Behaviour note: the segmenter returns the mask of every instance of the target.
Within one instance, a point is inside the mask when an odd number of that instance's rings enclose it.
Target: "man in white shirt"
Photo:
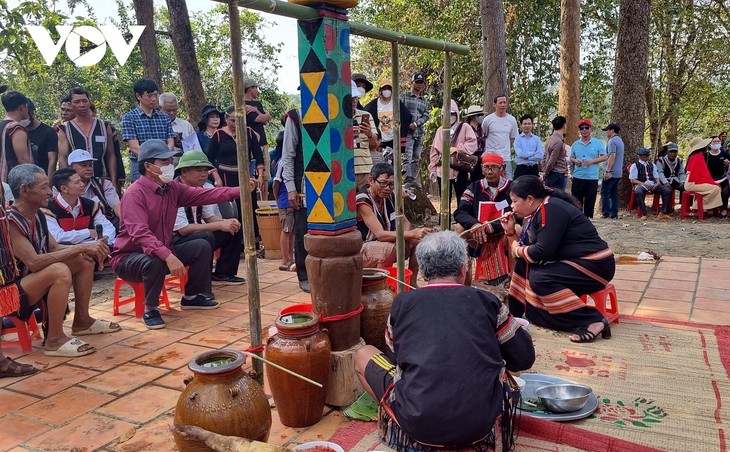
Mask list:
[[[171,93],[162,93],[159,97],[160,110],[169,117],[172,125],[173,132],[175,133],[174,142],[175,150],[182,152],[182,139],[183,139],[195,133],[193,126],[187,121],[178,117],[177,118],[178,104],[178,100],[175,94]]]
[[[118,194],[114,186],[110,180],[105,178],[98,178],[94,177],[94,163],[97,159],[93,158],[89,152],[81,149],[77,149],[70,153],[68,157],[69,168],[74,169],[80,177],[84,185],[84,191],[81,196],[90,199],[99,203],[103,213],[118,233],[120,208],[121,201]]]
[[[198,239],[204,239],[210,244],[212,252],[220,248],[221,253],[216,263],[215,270],[211,276],[212,285],[229,284],[245,284],[245,279],[237,275],[241,253],[242,233],[240,222],[236,218],[223,219],[217,205],[205,205],[178,209],[173,232],[172,245],[176,246],[187,241]],[[208,171],[214,167],[203,152],[192,150],[182,155],[176,168],[180,173],[179,181],[186,185],[194,187],[212,187],[207,181]]]
[[[482,128],[485,138],[485,151],[498,153],[505,160],[505,172],[507,179],[512,180],[513,176],[511,149],[518,134],[518,126],[515,117],[507,113],[508,102],[506,95],[499,95],[494,98],[493,104],[495,111],[485,117],[482,124]]]
[[[112,224],[106,219],[98,203],[90,199],[81,196],[84,189],[84,184],[76,171],[70,168],[63,168],[54,172],[52,176],[52,182],[58,193],[54,198],[49,201],[47,210],[45,210],[49,232],[59,244],[73,245],[103,238],[111,248],[116,237],[116,232]],[[103,232],[101,238],[96,230],[99,225]]]
[[[660,213],[657,215],[657,219],[667,219],[671,217],[667,215],[671,191],[670,189],[660,183],[660,175],[655,164],[649,161],[651,151],[646,148],[638,148],[636,152],[639,157],[639,161],[631,165],[629,171],[629,179],[633,187],[635,195],[635,199],[641,215],[640,220],[646,219],[647,212],[647,208],[645,204],[645,195],[652,192],[656,196],[661,196],[662,202]]]

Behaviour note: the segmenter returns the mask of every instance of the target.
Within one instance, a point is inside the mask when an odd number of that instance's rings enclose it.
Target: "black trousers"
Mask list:
[[[294,209],[295,233],[294,247],[298,281],[308,281],[308,278],[306,268],[306,260],[307,252],[304,245],[304,237],[307,232],[307,209],[302,206],[299,210]]]
[[[240,187],[238,173],[229,172],[227,171],[219,170],[219,175],[220,175],[224,186],[229,187]],[[251,193],[254,234],[257,241],[260,236],[257,218],[255,211],[258,205],[256,190]],[[238,220],[243,224],[241,202],[239,198],[234,201],[236,202],[239,214]],[[245,184],[248,188],[248,179]]]
[[[573,196],[577,198],[581,202],[585,216],[589,218],[593,218],[598,187],[598,180],[590,180],[573,178],[571,191]]]
[[[526,175],[532,175],[539,176],[539,170],[538,165],[516,165],[514,176],[514,180],[521,176]]]
[[[122,279],[132,282],[140,282],[144,283],[145,299],[145,306],[158,308],[160,294],[164,284],[165,277],[169,272],[166,262],[156,256],[139,253],[131,253],[114,267],[115,273]],[[210,245],[205,239],[195,239],[172,247],[175,255],[184,265],[189,267],[187,283],[185,287],[185,295],[192,296],[203,293],[211,293],[211,268],[212,250]]]
[[[213,251],[220,249],[220,256],[216,263],[215,275],[220,276],[232,276],[237,274],[239,266],[241,252],[242,232],[240,228],[237,233],[233,234],[222,231],[201,231],[190,234],[184,236],[176,233],[173,235],[172,244],[177,247],[179,245],[193,240],[202,239],[206,240]]]

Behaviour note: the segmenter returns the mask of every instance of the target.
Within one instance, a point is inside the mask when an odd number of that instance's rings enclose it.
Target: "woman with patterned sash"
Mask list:
[[[576,330],[569,339],[574,342],[592,342],[599,333],[606,339],[611,337],[610,327],[601,313],[581,300],[580,296],[604,289],[615,273],[615,262],[613,254],[606,242],[599,237],[596,229],[587,217],[583,216],[575,198],[561,191],[547,188],[537,176],[524,176],[512,182],[511,195],[513,212],[505,215],[501,222],[509,241],[510,250],[516,261],[509,292],[511,313],[516,316],[525,315],[532,323],[557,330]],[[515,216],[523,217],[523,228],[515,224]]]

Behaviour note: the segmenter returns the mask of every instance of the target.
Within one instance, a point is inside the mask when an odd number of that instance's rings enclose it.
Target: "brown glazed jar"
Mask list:
[[[194,375],[179,397],[175,412],[174,424],[194,425],[221,435],[241,437],[262,442],[267,441],[272,423],[271,408],[262,387],[247,375],[241,368],[245,361],[245,355],[238,351],[225,349],[211,351],[200,354],[187,365]],[[202,441],[185,439],[175,433],[175,441],[180,452],[211,451]]]
[[[315,424],[322,418],[326,397],[326,385],[329,378],[331,345],[327,334],[319,330],[318,316],[314,313],[294,312],[279,316],[275,322],[277,333],[268,339],[264,358],[296,373],[322,384],[321,388],[271,366],[266,367],[266,374],[279,417],[283,425],[291,427],[305,427]]]
[[[361,302],[363,306],[363,310],[360,317],[360,325],[361,335],[366,344],[374,346],[384,352],[386,351],[385,337],[385,333],[387,326],[387,320],[391,310],[395,295],[386,285],[388,272],[384,270],[375,268],[364,268],[363,272]]]

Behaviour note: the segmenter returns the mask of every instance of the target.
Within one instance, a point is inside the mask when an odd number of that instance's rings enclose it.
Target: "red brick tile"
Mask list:
[[[730,289],[730,278],[727,277],[730,276],[730,271],[725,272],[724,276],[719,276],[715,277],[707,276],[703,273],[701,273],[699,278],[698,287],[710,288],[721,289]]]
[[[703,258],[701,262],[701,268],[704,269],[725,269],[725,270],[730,268],[730,260],[726,259],[717,259]]]
[[[119,398],[103,407],[96,410],[97,413],[104,414],[138,423],[144,423],[153,419],[163,413],[174,408],[181,392],[174,390],[153,385],[148,385]]]
[[[89,369],[102,371],[109,370],[115,367],[145,354],[145,350],[114,344],[97,351],[96,353],[86,356],[74,359],[68,362],[68,364],[79,366]]]
[[[688,291],[684,291],[662,288],[648,288],[644,294],[644,298],[650,298],[662,300],[672,300],[688,302],[692,301],[694,297],[693,293]]]
[[[694,309],[708,310],[715,311],[726,312],[730,311],[730,301],[726,300],[722,300],[703,298],[695,298],[694,305]]]
[[[653,278],[649,284],[649,288],[672,289],[682,291],[686,291],[691,292],[695,290],[696,284],[694,281],[682,281]]]
[[[71,387],[50,397],[46,398],[31,405],[19,411],[18,414],[43,421],[52,424],[59,425],[64,423],[95,408],[113,400],[113,396],[82,388],[75,387]]]
[[[25,406],[30,405],[38,401],[39,398],[28,396],[4,389],[0,389],[0,399],[3,403],[0,403],[0,417],[13,412],[17,411]],[[5,378],[11,380],[13,379]]]
[[[638,303],[620,301],[618,305],[618,309],[620,316],[629,315],[634,315],[634,312],[638,305]]]
[[[722,312],[711,310],[695,309],[692,314],[691,319],[694,322],[703,323],[707,323],[715,325],[730,325],[730,312]]]
[[[634,281],[649,281],[653,273],[647,272],[633,272],[625,270],[618,270],[615,272],[614,279]]]
[[[653,278],[664,279],[676,280],[681,281],[697,281],[697,272],[682,271],[656,270],[654,273]]]
[[[221,303],[221,305],[218,309],[206,311],[206,315],[221,317],[228,319],[248,312],[248,301],[246,297],[237,297],[237,298]]]
[[[4,417],[0,418],[0,425],[2,425],[2,435],[0,435],[0,450],[6,450],[18,445],[33,437],[43,433],[49,430],[50,426],[42,423],[10,414]]]
[[[730,301],[730,292],[729,290],[710,288],[703,287],[699,287],[696,292],[696,296],[699,298],[706,298],[726,301]]]
[[[648,298],[644,298],[638,306],[639,309],[650,309],[663,311],[674,312],[687,315],[688,316],[692,307],[691,303],[687,302],[680,302],[673,300],[656,299]]]
[[[179,368],[156,380],[154,384],[161,386],[181,391],[185,388],[184,380],[189,377],[193,376],[193,372],[189,370],[187,366],[182,366],[184,367]]]
[[[635,262],[623,264],[619,264],[616,266],[617,270],[624,270],[632,272],[654,272],[656,265],[656,261],[635,261]]]
[[[239,340],[248,334],[248,325],[246,324],[245,329],[242,324],[238,327],[224,324],[222,325],[214,326],[183,340],[182,342],[203,346],[215,348],[221,348],[226,345]]]
[[[85,341],[91,344],[98,350],[100,350],[110,345],[118,343],[137,334],[137,331],[131,330],[124,330],[110,334],[103,334],[91,335],[80,337]]]
[[[699,271],[699,263],[670,262],[660,262],[657,267],[657,270],[670,271],[691,272],[695,273]]]
[[[122,443],[119,443],[108,448],[110,450],[122,452],[138,452],[142,451],[171,452],[178,450],[174,441],[173,433],[168,429],[174,422],[174,418],[172,414],[166,414],[157,419],[153,422],[145,425],[137,430],[134,436],[130,439]]]
[[[301,291],[285,298],[285,299],[292,302],[296,304],[312,304],[312,298],[310,293],[306,293]]]
[[[103,373],[82,383],[82,386],[104,392],[116,394],[123,394],[142,386],[155,381],[164,375],[167,371],[163,369],[143,365],[129,362],[121,365],[109,371]]]
[[[166,329],[154,330],[146,330],[121,342],[120,345],[133,347],[148,351],[154,351],[167,346],[183,339],[191,334],[190,332],[174,330],[173,329],[165,328]]]
[[[134,424],[95,414],[89,413],[74,420],[67,425],[35,437],[25,443],[35,448],[45,450],[95,450],[112,441],[134,428]]]
[[[46,370],[60,365],[70,361],[71,358],[63,357],[57,357],[45,356],[43,348],[38,348],[23,357],[20,361],[33,365],[42,370]]]
[[[634,316],[640,317],[644,317],[652,319],[667,320],[688,321],[688,315],[674,312],[658,310],[654,309],[647,309],[637,308],[634,313]]]
[[[617,292],[626,291],[634,291],[643,292],[648,284],[646,281],[632,281],[628,280],[614,279],[612,282],[616,288]]]
[[[699,258],[695,257],[679,257],[667,256],[663,256],[661,261],[672,262],[678,262],[693,263],[697,263],[699,262]]]
[[[98,375],[96,371],[69,366],[64,364],[47,370],[31,376],[17,383],[8,386],[8,389],[12,389],[18,391],[43,397],[48,397],[76,384]]]
[[[617,295],[619,303],[628,302],[634,303],[638,303],[643,295],[643,292],[637,291],[624,290],[620,290],[619,291],[617,287]]]
[[[196,333],[204,330],[222,322],[221,317],[211,316],[207,315],[207,311],[195,311],[196,313],[192,315],[172,321],[168,321],[167,324],[168,329],[187,331],[192,333]]]
[[[292,281],[284,281],[276,284],[268,288],[267,287],[267,292],[274,293],[278,293],[287,295],[292,295],[297,293],[302,292],[299,286],[298,282]]]
[[[146,355],[134,361],[143,364],[170,369],[176,369],[189,363],[196,356],[211,349],[187,344],[176,343]]]

